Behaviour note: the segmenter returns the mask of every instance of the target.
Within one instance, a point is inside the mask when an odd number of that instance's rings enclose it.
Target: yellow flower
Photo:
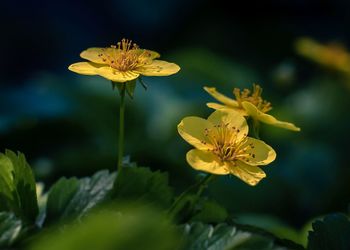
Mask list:
[[[69,70],[84,75],[99,75],[114,82],[125,82],[133,80],[137,78],[141,75],[148,76],[168,76],[176,73],[181,69],[178,65],[164,61],[155,59],[161,57],[158,53],[153,51],[139,48],[136,44],[132,44],[132,41],[124,39],[120,42],[118,42],[117,46],[112,46],[108,48],[90,48],[83,51],[80,55],[81,58],[88,60],[88,62],[81,62],[75,63],[69,66]]]
[[[249,116],[258,121],[278,127],[288,129],[294,131],[300,131],[300,128],[291,123],[277,120],[276,118],[266,113],[272,109],[271,103],[268,102],[261,97],[262,89],[259,85],[253,84],[253,89],[252,94],[249,89],[245,89],[242,91],[236,87],[233,91],[235,98],[236,99],[232,99],[218,92],[216,88],[210,87],[204,87],[205,90],[213,97],[217,100],[223,104],[213,103],[207,103],[208,107],[219,110],[220,109],[233,109],[239,112],[244,116]]]
[[[296,43],[296,49],[299,54],[315,62],[332,69],[337,70],[343,73],[350,74],[350,55],[348,51],[344,47],[339,44],[321,44],[314,40],[309,38],[299,38]]]
[[[212,113],[207,120],[202,118],[193,116],[184,118],[178,125],[178,132],[186,141],[196,148],[189,151],[186,156],[187,161],[194,169],[218,175],[222,175],[233,174],[248,184],[254,186],[266,175],[262,169],[257,166],[262,165],[267,165],[276,159],[276,153],[271,147],[260,140],[248,137],[248,127],[245,118],[235,110],[218,110]]]

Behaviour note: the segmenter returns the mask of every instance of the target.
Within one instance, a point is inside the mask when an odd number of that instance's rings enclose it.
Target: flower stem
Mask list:
[[[125,107],[125,102],[126,84],[124,83],[122,83],[122,85],[119,92],[120,92],[120,98],[119,117],[119,136],[118,155],[118,173],[120,173],[122,169],[123,158],[124,150],[124,127]]]
[[[253,136],[257,139],[260,139],[260,125],[259,121],[253,118],[252,121],[253,132]]]
[[[203,192],[207,187],[209,182],[213,179],[214,179],[215,175],[209,174],[205,177],[204,177],[202,181],[200,182],[198,190],[196,194],[196,198],[198,199],[202,194]]]
[[[169,210],[169,214],[173,215],[174,211],[176,212],[176,209],[184,198],[188,195],[192,193],[196,190],[197,190],[196,194],[191,205],[193,207],[194,205],[198,200],[210,181],[216,177],[215,175],[208,174],[208,175],[201,179],[199,181],[188,188],[182,193],[177,198],[172,205]]]

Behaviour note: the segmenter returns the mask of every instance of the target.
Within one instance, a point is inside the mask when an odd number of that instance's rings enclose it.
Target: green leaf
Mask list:
[[[235,222],[240,224],[249,225],[262,228],[266,231],[271,233],[277,236],[277,237],[287,239],[306,246],[306,242],[307,234],[305,237],[302,230],[297,230],[278,218],[271,215],[262,214],[246,213],[240,214],[235,214]]]
[[[126,90],[130,98],[133,99],[134,95],[134,93],[136,86],[136,79],[131,81],[130,81],[126,83]]]
[[[308,246],[307,250],[346,250],[350,249],[350,222],[348,217],[342,214],[332,214],[334,215],[329,215],[324,218],[323,221],[319,220],[312,224],[313,230],[309,232],[308,240],[309,238]]]
[[[25,156],[21,153],[16,154],[10,150],[6,150],[5,154],[0,154],[0,211],[7,211],[15,213],[16,216],[20,218],[26,223],[30,223],[34,224],[39,211],[38,206],[36,192],[36,183],[30,166],[26,161]]]
[[[184,225],[184,236],[187,240],[185,248],[187,250],[199,250],[204,249],[217,250],[221,250],[225,249],[230,250],[297,250],[304,249],[300,246],[289,242],[283,245],[283,242],[269,234],[265,233],[259,233],[252,230],[248,230],[244,227],[240,228],[236,225],[230,225],[222,223],[215,226],[201,223],[193,223]]]
[[[167,219],[161,211],[156,210],[141,204],[136,204],[131,204],[99,210],[84,217],[81,222],[65,225],[64,229],[60,228],[43,234],[33,242],[33,246],[28,249],[35,250],[103,250],[126,249],[159,250],[179,250],[179,239],[176,229]]]
[[[7,212],[0,212],[0,247],[7,247],[13,244],[14,242],[18,237],[20,233],[22,228],[22,224],[21,220],[17,219],[15,215],[13,213]]]
[[[79,189],[79,181],[77,178],[73,178],[67,179],[63,177],[56,182],[52,187],[49,192],[47,203],[46,214],[46,223],[58,218],[63,217],[69,204],[78,191]]]
[[[210,200],[206,198],[201,198],[195,208],[194,214],[190,220],[192,222],[198,221],[205,223],[216,223],[223,222],[227,219],[228,215],[228,214],[227,210],[216,202],[217,201]]]
[[[121,95],[122,95],[123,92],[126,91],[128,95],[132,100],[134,96],[134,92],[136,87],[136,81],[137,79],[123,83],[111,82],[112,84],[112,89],[114,90],[116,87]]]
[[[216,202],[205,197],[198,198],[195,194],[188,194],[181,198],[179,203],[168,212],[170,212],[169,216],[178,223],[193,222],[216,223],[223,222],[227,219],[228,215],[227,210]]]
[[[138,79],[142,87],[146,90],[147,90],[148,86],[147,85],[142,78],[143,77],[139,77]]]
[[[177,197],[172,205],[168,211],[169,216],[177,222],[179,223],[183,223],[195,221],[207,222],[211,222],[215,223],[224,221],[227,217],[227,213],[226,209],[222,207],[214,201],[209,200],[205,197],[201,197],[202,192],[207,188],[209,182],[216,177],[213,175],[204,175],[200,174],[196,183],[191,186]]]
[[[147,201],[153,203],[158,206],[163,207],[169,207],[173,198],[173,190],[169,187],[168,182],[168,177],[167,173],[161,173],[160,171],[152,172],[149,168],[141,167],[125,167],[118,176],[116,180],[112,196],[114,199],[133,200],[138,200]]]
[[[68,219],[79,218],[88,212],[92,208],[106,200],[111,189],[112,189],[116,174],[114,173],[110,174],[107,170],[99,171],[90,178],[77,179],[73,177],[69,179],[62,178],[53,185],[49,192],[47,203],[46,217],[45,224],[55,222],[56,220],[60,220],[64,221]]]
[[[173,205],[169,210],[169,215],[175,222],[180,223],[184,223],[190,221],[191,217],[193,217],[193,207],[198,198],[196,195],[192,194],[186,194],[183,196],[181,195],[175,199],[175,207],[173,203]],[[177,203],[177,199],[179,200]]]

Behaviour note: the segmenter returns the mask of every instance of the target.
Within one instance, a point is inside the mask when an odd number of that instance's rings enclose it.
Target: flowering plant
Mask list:
[[[46,189],[43,183],[37,182],[31,167],[22,153],[6,150],[0,157],[0,249],[58,250],[143,249],[149,250],[240,249],[297,250],[305,249],[306,242],[309,250],[324,249],[348,250],[350,223],[348,216],[340,214],[326,217],[321,221],[313,222],[313,231],[309,233],[307,243],[305,233],[301,236],[288,228],[282,230],[285,234],[278,234],[270,228],[261,228],[245,225],[238,220],[236,212],[229,210],[216,199],[215,192],[211,193],[210,184],[215,187],[214,180],[224,182],[229,189],[231,182],[241,186],[237,189],[240,193],[245,188],[252,192],[261,192],[263,199],[270,194],[269,190],[260,187],[278,178],[269,172],[273,162],[279,162],[279,145],[268,136],[261,139],[258,126],[260,122],[293,131],[301,130],[292,123],[278,120],[268,113],[272,108],[271,103],[262,98],[262,88],[258,85],[253,84],[253,90],[233,88],[234,98],[230,98],[218,92],[215,87],[204,87],[205,91],[221,103],[206,103],[212,109],[207,119],[195,116],[187,116],[173,124],[173,132],[177,130],[180,136],[193,147],[181,157],[193,168],[183,167],[184,171],[193,170],[197,177],[189,187],[177,190],[172,187],[173,181],[168,174],[149,168],[139,166],[124,154],[125,100],[126,92],[133,99],[137,79],[144,86],[141,76],[168,76],[178,73],[180,68],[177,64],[159,60],[160,56],[157,52],[140,48],[130,40],[124,39],[116,45],[106,48],[89,48],[79,55],[88,61],[71,64],[68,69],[79,74],[100,76],[112,82],[113,86],[118,88],[120,96],[118,146],[116,160],[117,167],[112,170],[101,170],[91,176],[83,178],[71,177],[62,177]],[[226,200],[234,200],[238,207],[241,199],[224,195]],[[322,47],[317,50],[323,51]]]

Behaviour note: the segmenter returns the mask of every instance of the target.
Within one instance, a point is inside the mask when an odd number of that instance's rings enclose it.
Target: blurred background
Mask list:
[[[0,1],[0,27],[2,33],[0,43],[0,150],[10,149],[24,153],[34,169],[37,179],[45,183],[47,188],[61,176],[87,176],[101,169],[116,169],[117,158],[118,94],[107,80],[99,77],[76,75],[66,68],[72,63],[80,61],[79,52],[90,47],[103,47],[115,44],[123,38],[130,38],[144,48],[160,51],[161,59],[179,64],[183,70],[171,77],[143,78],[148,85],[147,92],[138,84],[134,100],[128,100],[126,118],[126,154],[139,165],[170,172],[170,183],[178,193],[194,182],[197,173],[189,167],[185,160],[185,154],[191,147],[178,136],[176,126],[184,116],[191,115],[206,117],[212,112],[205,104],[213,99],[203,90],[203,86],[212,86],[230,97],[234,87],[251,88],[252,83],[259,83],[264,89],[263,95],[274,107],[271,113],[281,120],[290,121],[301,127],[302,131],[297,133],[263,125],[261,129],[261,138],[276,149],[278,157],[274,163],[264,168],[269,176],[256,187],[250,187],[234,177],[221,177],[210,188],[209,195],[225,206],[231,214],[246,222],[287,224],[297,229],[313,218],[329,212],[346,211],[350,197],[349,141],[350,73],[350,56],[346,48],[350,46],[350,29],[349,2],[338,0],[309,1],[293,0],[269,0],[261,2],[239,1],[229,8],[224,2],[207,0],[129,1]]]

